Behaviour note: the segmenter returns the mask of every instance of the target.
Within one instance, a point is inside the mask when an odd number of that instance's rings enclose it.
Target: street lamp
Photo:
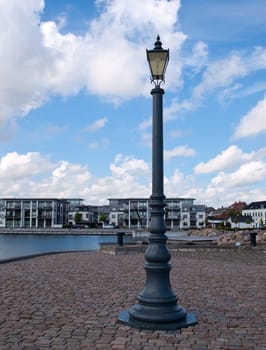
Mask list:
[[[150,199],[151,215],[149,245],[145,253],[146,284],[143,290],[138,297],[138,304],[133,305],[129,310],[121,311],[118,318],[119,321],[133,327],[144,329],[163,330],[174,330],[183,328],[197,324],[196,316],[192,313],[186,312],[184,308],[177,304],[178,299],[176,295],[172,290],[169,277],[171,268],[169,261],[171,256],[166,244],[167,240],[164,216],[165,199],[163,181],[163,98],[164,91],[160,86],[164,81],[165,73],[169,59],[169,50],[162,49],[162,44],[158,34],[154,50],[147,50],[147,57],[151,72],[151,80],[155,86],[151,91],[153,98],[153,123],[152,146],[152,193]]]

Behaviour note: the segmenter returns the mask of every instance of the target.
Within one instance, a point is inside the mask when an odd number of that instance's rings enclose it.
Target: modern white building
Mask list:
[[[266,201],[259,201],[257,202],[253,202],[246,206],[242,211],[242,215],[249,216],[251,216],[253,223],[253,227],[258,228],[260,228],[266,225]]]
[[[83,200],[80,200],[79,204],[74,202],[70,203],[68,213],[68,224],[72,226],[80,226],[91,227],[95,227],[98,222],[98,207],[89,205],[82,204]]]
[[[83,205],[83,199],[77,198],[66,199],[48,198],[2,198],[0,201],[0,228],[40,228],[61,227],[67,224],[72,225],[81,225],[89,227],[98,227],[104,224],[111,224],[117,227],[121,227],[134,228],[138,229],[143,228],[148,229],[150,222],[150,198],[115,198],[109,199],[109,205],[101,206]],[[166,198],[165,203],[165,220],[167,229],[175,230],[197,228],[205,228],[205,205],[194,205],[194,198]],[[106,219],[104,223],[101,218],[104,216]]]
[[[254,224],[250,215],[246,215],[236,214],[238,215],[233,215],[229,217],[226,221],[227,224],[230,224],[230,228],[232,229],[241,230],[248,229],[252,229],[254,226]]]
[[[116,226],[124,226],[130,228],[148,228],[150,221],[150,199],[144,198],[127,198],[123,199],[119,198],[111,198],[109,200],[110,212],[108,221]],[[205,205],[194,205],[194,198],[166,198],[165,201],[166,206],[165,209],[165,220],[167,229],[180,229],[201,228],[205,227]]]
[[[45,198],[2,198],[0,201],[0,227],[13,228],[37,228],[62,227],[67,221],[67,214],[69,202],[65,199]]]

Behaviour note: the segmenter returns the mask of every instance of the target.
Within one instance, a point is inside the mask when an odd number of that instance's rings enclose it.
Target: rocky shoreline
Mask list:
[[[207,229],[195,230],[190,230],[186,232],[187,236],[191,236],[206,237],[210,238],[212,237],[216,239],[217,245],[223,245],[240,243],[241,244],[249,244],[250,242],[250,232],[255,232],[257,233],[256,238],[256,242],[259,244],[266,243],[266,231],[258,229],[250,230],[227,231],[217,230],[209,228],[205,228]]]

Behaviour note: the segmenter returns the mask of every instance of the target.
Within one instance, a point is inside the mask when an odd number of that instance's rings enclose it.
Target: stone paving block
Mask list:
[[[127,309],[137,302],[136,297],[143,288],[145,281],[144,259],[143,254],[119,255],[115,256],[101,254],[97,252],[81,252],[46,256],[0,265],[0,350],[40,350],[44,349],[65,350],[93,349],[154,350],[169,350],[173,349],[190,350],[266,350],[265,309],[265,292],[266,278],[265,273],[266,255],[263,249],[239,251],[200,250],[191,249],[172,252],[171,284],[179,299],[179,303],[188,310],[196,313],[200,324],[180,331],[158,331],[134,329],[118,323],[117,318],[120,311]]]

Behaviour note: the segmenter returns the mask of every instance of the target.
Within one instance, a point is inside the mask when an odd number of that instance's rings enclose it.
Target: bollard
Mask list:
[[[117,243],[119,246],[123,246],[123,237],[125,233],[126,232],[118,232],[117,235]]]
[[[250,244],[252,247],[256,247],[256,238],[257,232],[250,232]]]

